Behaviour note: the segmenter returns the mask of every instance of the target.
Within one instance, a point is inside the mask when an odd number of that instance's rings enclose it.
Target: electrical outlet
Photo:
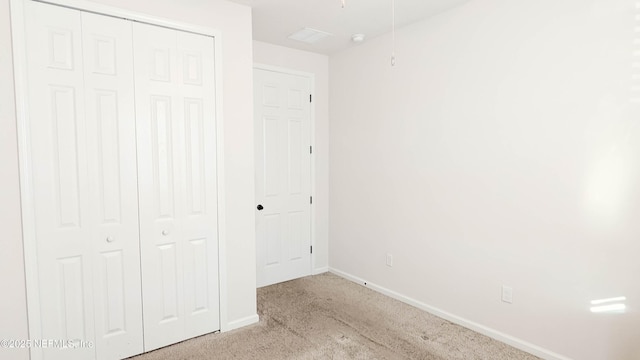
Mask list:
[[[390,267],[394,266],[393,265],[393,255],[391,254],[387,254],[386,257],[386,265]]]
[[[510,286],[503,285],[502,288],[502,302],[508,303],[511,304],[513,303],[513,288],[509,287]]]

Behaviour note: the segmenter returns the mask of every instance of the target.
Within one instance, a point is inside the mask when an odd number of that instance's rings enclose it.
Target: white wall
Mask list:
[[[0,339],[26,339],[28,334],[26,304],[25,282],[23,262],[20,197],[14,96],[13,83],[13,69],[11,47],[9,0],[0,0],[0,168],[2,172],[0,179],[0,225],[2,229],[0,240],[0,281],[3,290],[0,299]],[[15,349],[9,350],[0,348],[0,359],[9,358],[17,360],[29,359],[27,349]]]
[[[330,267],[483,326],[496,337],[499,332],[515,337],[522,348],[534,344],[547,359],[555,353],[581,360],[640,358],[640,260],[640,103],[640,75],[640,40],[637,0],[477,0],[433,18],[397,31],[397,67],[390,68],[390,36],[381,37],[330,57]],[[627,312],[620,314],[591,314],[590,300],[626,295]],[[500,303],[501,284],[514,287],[513,304]],[[385,254],[394,254],[393,268],[385,266]]]
[[[314,119],[315,125],[314,129],[315,191],[313,204],[314,208],[314,273],[326,271],[328,264],[328,224],[329,212],[328,196],[329,188],[328,184],[329,178],[329,101],[329,68],[327,56],[288,48],[257,41],[253,41],[253,57],[255,63],[281,67],[293,70],[315,74],[314,105]]]
[[[225,300],[228,305],[227,313],[222,315],[223,327],[231,328],[256,319],[256,303],[254,221],[253,133],[252,104],[248,99],[252,93],[251,8],[221,0],[206,1],[200,0],[146,0],[142,1],[116,0],[99,0],[100,3],[154,16],[221,30],[223,45],[223,98],[225,150],[226,250],[227,296]],[[8,0],[0,0],[0,70],[1,74],[0,89],[0,123],[1,147],[0,156],[3,174],[0,178],[0,216],[3,228],[0,274],[3,290],[0,302],[0,338],[27,339],[24,276],[24,265],[21,252],[22,242],[19,221],[20,217],[15,120],[11,71],[11,56]],[[10,352],[11,359],[27,353]],[[4,352],[0,352],[0,358],[5,358]]]

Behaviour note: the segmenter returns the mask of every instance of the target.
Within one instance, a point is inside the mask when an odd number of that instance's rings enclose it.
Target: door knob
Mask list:
[[[259,204],[258,206],[257,204],[257,210],[261,211],[262,210],[264,209],[263,205]]]

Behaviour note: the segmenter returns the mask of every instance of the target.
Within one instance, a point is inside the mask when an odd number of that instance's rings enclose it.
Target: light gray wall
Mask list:
[[[640,358],[640,287],[637,280],[640,273],[640,118],[640,40],[637,1],[621,0],[477,0],[435,17],[397,31],[397,67],[390,68],[391,36],[382,36],[330,57],[330,263],[331,267],[481,326],[494,335],[509,336],[523,346],[537,346],[550,359],[554,353],[583,360]],[[592,300],[626,295],[625,313],[592,314],[590,310]],[[500,302],[502,284],[513,287],[513,305]],[[394,255],[393,268],[385,265],[386,253]]]
[[[328,113],[329,109],[328,56],[288,48],[257,41],[253,41],[253,48],[254,62],[262,64],[274,66],[315,74],[314,117],[315,127],[314,127],[315,191],[313,206],[314,206],[314,235],[315,239],[314,248],[315,263],[314,268],[314,273],[326,271],[328,266],[328,224],[329,210],[328,197],[329,163],[328,159],[329,151],[328,145],[329,121]]]
[[[24,267],[22,242],[20,196],[14,95],[13,82],[13,66],[11,48],[11,38],[9,0],[0,0],[0,167],[2,174],[0,178],[0,223],[2,230],[0,242],[0,283],[3,289],[0,299],[0,339],[27,339],[28,335]],[[0,348],[0,359],[9,358],[19,360],[30,358],[27,349],[10,349]]]

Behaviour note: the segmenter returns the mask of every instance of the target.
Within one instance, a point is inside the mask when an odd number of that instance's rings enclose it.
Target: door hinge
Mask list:
[[[312,146],[310,146],[310,154],[312,154]]]
[[[310,102],[312,102],[312,94],[309,95]]]
[[[313,251],[313,246],[310,246],[310,252],[312,255]]]
[[[313,204],[313,198],[314,197],[310,196],[310,204]]]

